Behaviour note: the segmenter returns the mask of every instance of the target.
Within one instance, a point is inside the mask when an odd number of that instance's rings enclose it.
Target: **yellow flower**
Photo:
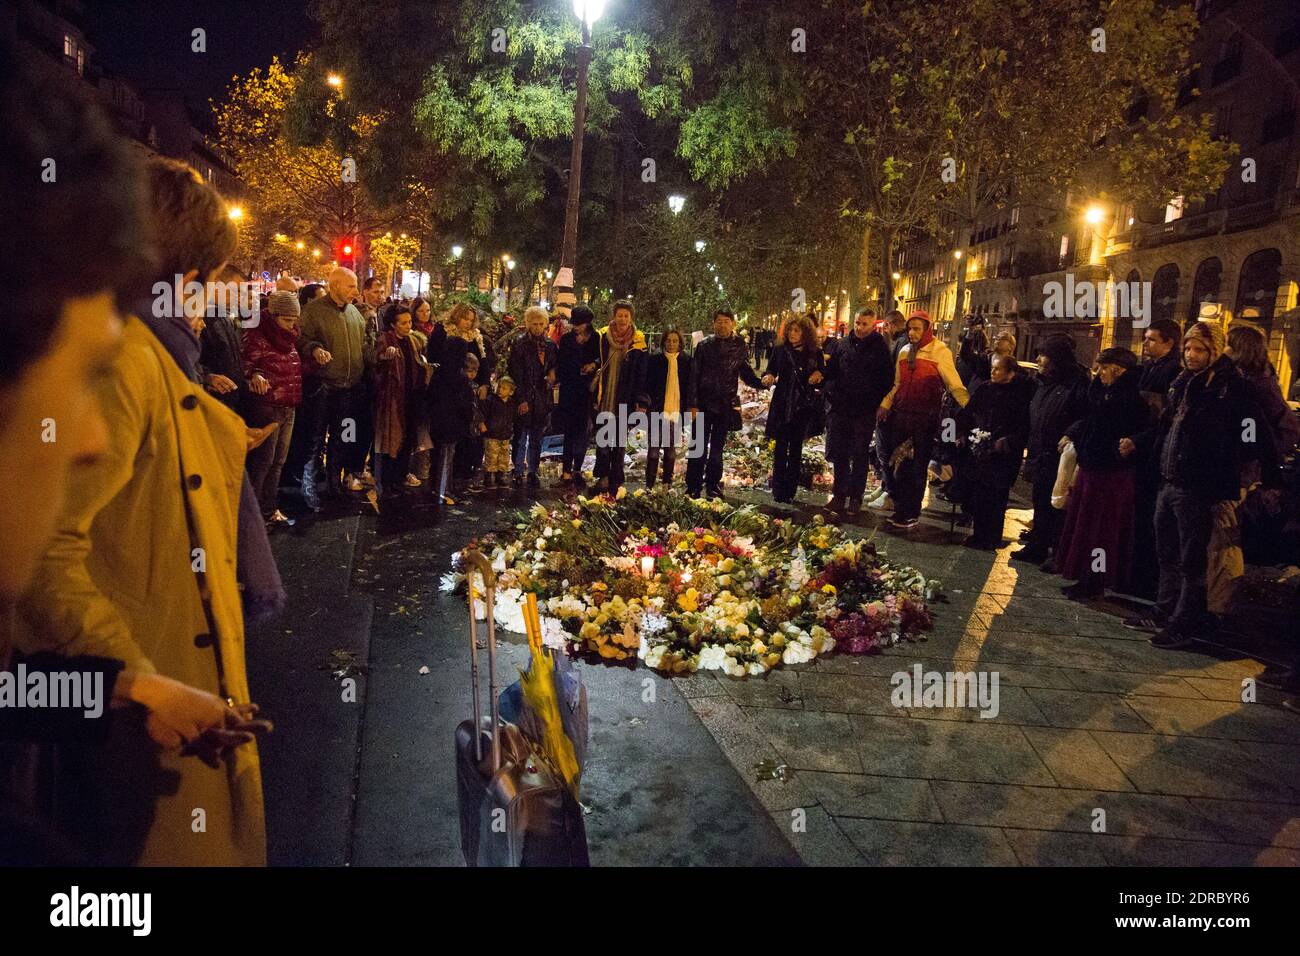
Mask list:
[[[828,584],[823,585],[821,589],[823,593],[833,596],[837,595],[837,590],[832,584],[826,583]]]
[[[685,592],[677,596],[677,604],[683,611],[692,612],[698,610],[698,603],[699,595],[695,588],[690,588]]]
[[[574,528],[580,528],[582,523],[580,519],[575,518],[570,522]]]

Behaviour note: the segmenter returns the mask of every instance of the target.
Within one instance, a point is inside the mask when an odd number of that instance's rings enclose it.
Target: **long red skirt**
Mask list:
[[[1059,574],[1069,580],[1101,580],[1105,587],[1120,591],[1130,582],[1133,557],[1133,532],[1135,501],[1135,480],[1132,468],[1093,472],[1080,466],[1070,493],[1064,525],[1056,553],[1056,567]],[[1155,555],[1143,555],[1142,560],[1155,560]]]

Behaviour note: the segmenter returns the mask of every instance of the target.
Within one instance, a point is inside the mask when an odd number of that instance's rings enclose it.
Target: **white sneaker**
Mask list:
[[[422,481],[413,474],[408,473],[405,479],[405,485],[408,487],[418,487],[422,485]]]
[[[880,484],[866,489],[863,496],[863,501],[868,504],[872,503],[885,494],[885,488],[883,484]]]
[[[869,507],[875,509],[894,510],[894,503],[892,498],[889,494],[885,493],[869,503]]]

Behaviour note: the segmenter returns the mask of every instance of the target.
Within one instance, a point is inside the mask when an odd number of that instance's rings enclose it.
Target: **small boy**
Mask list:
[[[485,482],[487,487],[506,487],[508,480],[507,475],[511,468],[511,441],[513,437],[517,410],[513,397],[515,390],[514,381],[508,376],[503,376],[497,383],[496,392],[483,402],[483,416],[486,428],[485,435],[485,456],[484,460]]]

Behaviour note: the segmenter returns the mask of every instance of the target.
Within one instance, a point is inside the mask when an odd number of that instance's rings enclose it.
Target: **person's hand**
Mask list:
[[[763,387],[770,387],[774,383],[775,379],[772,374],[769,373],[762,376],[761,383]]]
[[[329,364],[332,360],[332,356],[330,352],[320,347],[316,347],[312,352],[313,359],[320,365],[324,365]]]
[[[1118,447],[1119,454],[1122,458],[1126,458],[1136,450],[1136,445],[1130,438],[1126,437],[1119,440]]]
[[[478,390],[478,397],[482,400],[486,400],[488,396],[488,387],[485,385],[481,385]]]
[[[180,752],[185,756],[195,756],[214,769],[219,767],[222,759],[237,747],[254,741],[257,736],[271,732],[274,728],[270,721],[255,718],[259,708],[255,704],[233,704],[233,716],[228,715],[224,725],[207,729],[197,739],[186,744]]]
[[[808,380],[809,384],[816,385],[823,381],[823,377],[821,371],[815,371],[809,376]]]
[[[876,419],[878,422],[882,422],[886,420],[890,412],[889,408],[882,405],[876,410]]]
[[[237,390],[238,387],[234,381],[227,376],[216,373],[208,373],[205,377],[205,383],[209,389],[219,394],[226,394]]]
[[[518,409],[519,414],[527,414],[529,409],[529,404],[525,401],[519,404]]]
[[[246,427],[246,440],[247,444],[246,451],[251,451],[263,444],[279,427],[279,422],[273,422],[259,428],[250,428]]]
[[[143,705],[150,712],[145,726],[151,738],[163,749],[174,750],[196,740],[210,728],[226,726],[228,721],[239,722],[243,717],[222,699],[210,693],[158,674],[136,673],[120,691],[130,700]]]
[[[590,374],[595,371],[596,367],[596,363],[589,363],[581,367],[581,373],[585,375]]]
[[[386,360],[396,358],[399,354],[399,350],[394,346],[389,346],[381,353],[380,358]]]
[[[266,394],[270,389],[270,382],[260,373],[254,373],[249,380],[249,386],[251,391],[256,394],[261,395]]]
[[[1067,436],[1063,436],[1059,441],[1057,447],[1059,452],[1063,453],[1068,445],[1071,443],[1071,439]]]
[[[480,423],[479,428],[480,433],[484,433],[488,430],[485,423]]]
[[[548,384],[553,386],[556,381],[556,374],[553,370],[547,373],[547,378]]]

